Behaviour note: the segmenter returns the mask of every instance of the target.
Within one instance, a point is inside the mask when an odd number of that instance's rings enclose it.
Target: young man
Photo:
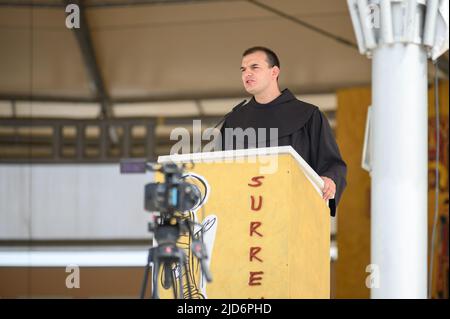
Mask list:
[[[253,128],[257,133],[263,128],[267,133],[261,137],[256,136],[256,142],[254,146],[249,142],[244,140],[242,144],[244,148],[262,147],[273,145],[270,141],[270,128],[278,128],[277,141],[277,146],[291,145],[302,157],[321,177],[325,184],[323,191],[323,198],[330,201],[331,214],[335,215],[335,210],[346,184],[346,164],[342,159],[331,129],[326,118],[317,107],[299,100],[287,89],[280,91],[278,83],[278,79],[280,72],[280,65],[279,60],[275,53],[266,47],[251,47],[244,52],[241,65],[242,81],[246,91],[254,97],[245,105],[241,104],[234,108],[232,112],[227,115],[221,129],[224,149],[236,149],[234,141],[226,141],[225,136],[225,128],[242,129]]]

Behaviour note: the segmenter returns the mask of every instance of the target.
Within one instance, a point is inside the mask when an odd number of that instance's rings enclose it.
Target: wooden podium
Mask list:
[[[290,145],[282,147],[163,156],[158,158],[158,162],[195,163],[194,169],[188,169],[189,173],[194,173],[205,180],[208,185],[207,201],[202,208],[189,216],[203,224],[198,230],[202,229],[209,256],[208,264],[214,280],[209,284],[202,278],[199,264],[188,249],[190,240],[188,236],[181,237],[178,245],[186,249],[190,269],[191,287],[195,298],[330,298],[330,216],[326,201],[322,199],[321,191],[323,184],[322,180]],[[173,292],[159,287],[161,298],[172,298]],[[187,180],[197,185],[203,191],[201,184],[194,179]],[[175,271],[176,277],[181,274]]]

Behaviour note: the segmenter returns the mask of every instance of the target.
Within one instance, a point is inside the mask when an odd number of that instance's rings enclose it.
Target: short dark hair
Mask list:
[[[269,67],[273,67],[276,66],[280,69],[280,63],[278,58],[276,54],[271,50],[265,47],[261,46],[254,46],[244,51],[243,55],[242,56],[244,57],[250,54],[257,52],[263,52],[266,54],[267,60]]]

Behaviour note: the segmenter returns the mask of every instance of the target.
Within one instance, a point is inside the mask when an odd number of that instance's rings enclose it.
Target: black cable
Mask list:
[[[194,211],[203,204],[205,200],[207,197],[208,191],[207,187],[206,182],[199,177],[188,173],[187,175],[183,175],[180,179],[185,179],[189,177],[191,177],[196,179],[199,181],[200,181],[204,188],[205,192],[204,196],[203,197],[196,206],[195,206],[189,211]]]

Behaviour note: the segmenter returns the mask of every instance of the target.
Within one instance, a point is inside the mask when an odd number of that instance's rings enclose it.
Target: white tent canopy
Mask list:
[[[162,1],[150,1],[146,4],[123,6],[88,6],[103,1],[86,1],[87,5],[83,10],[86,14],[96,60],[107,92],[113,100],[176,100],[193,98],[238,97],[244,95],[239,70],[242,51],[251,46],[262,45],[272,48],[280,57],[282,69],[281,85],[299,93],[316,93],[331,92],[337,88],[370,84],[370,62],[358,54],[357,48],[345,45],[247,1],[207,1],[176,1],[171,4],[161,4]],[[38,6],[50,1],[35,1],[35,6],[0,6],[0,41],[2,48],[0,55],[0,97],[26,96],[75,99],[92,99],[96,96],[90,86],[90,80],[74,32],[65,26],[65,6]],[[346,2],[333,0],[320,1],[296,0],[292,1],[265,1],[261,2],[313,26],[325,30],[350,42],[355,42]]]
[[[251,46],[261,45],[271,47],[280,56],[282,73],[279,81],[282,88],[287,87],[298,94],[331,93],[340,88],[370,84],[370,62],[358,52],[346,1],[329,0],[315,1],[306,0],[216,1],[207,0],[187,1],[160,1],[150,0],[130,1],[92,0],[83,2],[81,9],[86,18],[87,26],[81,20],[81,29],[91,37],[93,59],[106,94],[114,105],[123,101],[120,113],[129,102],[179,101],[218,98],[240,98],[246,95],[242,88],[239,69],[242,51]],[[39,101],[98,102],[98,93],[92,75],[92,67],[87,67],[85,61],[86,51],[79,44],[74,31],[66,27],[66,15],[64,1],[40,0],[28,5],[32,1],[4,1],[0,2],[0,90],[0,100],[27,100],[30,96]],[[2,110],[2,116],[10,116],[11,112]]]

